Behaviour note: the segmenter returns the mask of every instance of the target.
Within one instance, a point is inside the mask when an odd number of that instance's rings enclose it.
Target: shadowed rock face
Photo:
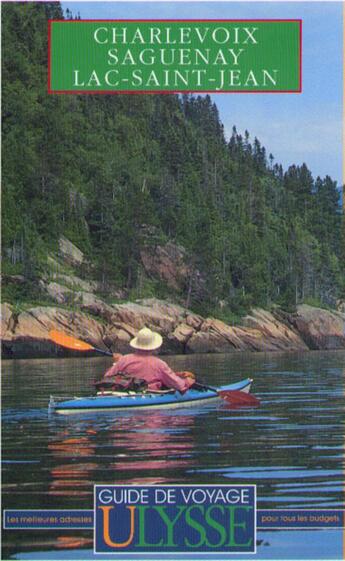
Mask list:
[[[345,313],[338,311],[330,311],[316,308],[306,305],[302,305],[298,307],[297,313],[290,318],[290,323],[297,331],[310,349],[321,350],[341,349],[345,348]]]
[[[141,261],[146,275],[151,278],[158,279],[170,289],[175,291],[180,294],[186,292],[189,287],[193,292],[195,298],[201,301],[205,293],[205,280],[199,270],[193,266],[185,248],[177,245],[171,242],[169,242],[164,245],[153,245],[143,248],[140,253]]]
[[[156,246],[146,248],[141,251],[141,260],[145,270],[148,275],[160,278],[163,281],[171,288],[177,291],[183,289],[187,278],[190,273],[190,267],[186,263],[186,253],[184,249],[179,247],[171,243],[169,243],[164,246]]]
[[[70,352],[53,345],[49,339],[49,330],[56,329],[86,341],[98,348],[124,353],[129,351],[129,341],[142,327],[146,326],[162,334],[164,341],[161,353],[209,353],[216,352],[229,353],[239,351],[295,351],[313,349],[345,349],[345,313],[328,311],[304,305],[299,306],[295,314],[288,314],[278,310],[273,313],[260,309],[255,309],[243,319],[243,326],[232,327],[219,320],[212,318],[204,318],[180,306],[156,299],[149,299],[117,305],[106,304],[103,300],[90,293],[81,293],[79,306],[81,311],[77,311],[40,306],[18,313],[8,304],[2,304],[1,330],[2,334],[2,352],[4,357],[69,356]]]

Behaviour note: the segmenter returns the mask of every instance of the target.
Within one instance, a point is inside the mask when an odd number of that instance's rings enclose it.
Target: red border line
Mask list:
[[[47,92],[50,94],[94,94],[115,95],[119,95],[126,94],[124,95],[137,94],[150,94],[155,95],[182,94],[186,93],[197,94],[201,93],[218,94],[226,93],[237,94],[244,94],[271,93],[273,94],[278,93],[290,94],[288,93],[301,93],[301,90],[228,90],[173,90],[115,90],[117,91],[111,90],[51,90]]]
[[[302,21],[300,18],[299,23],[299,70],[299,93],[303,92],[302,91],[302,50],[303,46],[302,35]]]
[[[68,20],[54,19],[48,19],[48,94],[60,94],[64,95],[68,94],[103,95],[131,95],[135,94],[142,95],[146,94],[157,95],[163,94],[164,95],[183,93],[193,93],[197,94],[201,93],[218,94],[226,93],[237,94],[253,94],[264,93],[273,94],[286,93],[290,94],[297,93],[302,93],[302,19],[196,19],[98,19]],[[299,78],[298,89],[294,90],[191,90],[51,90],[51,43],[52,23],[62,23],[66,24],[75,23],[91,23],[113,22],[144,23],[152,22],[161,23],[200,22],[200,23],[223,22],[266,22],[271,23],[275,22],[284,23],[289,23],[294,22],[299,24]]]
[[[55,22],[66,23],[82,23],[86,22],[90,23],[97,22],[126,22],[130,23],[141,22],[159,22],[163,23],[184,22],[202,22],[200,23],[209,22],[263,22],[263,23],[267,22],[271,23],[272,22],[297,22],[301,23],[303,21],[300,19],[251,19],[250,18],[244,19],[188,19],[182,18],[184,19],[85,19],[75,20],[53,19],[47,20],[53,23]]]
[[[51,24],[53,20],[48,20],[48,93],[52,93],[51,86]]]

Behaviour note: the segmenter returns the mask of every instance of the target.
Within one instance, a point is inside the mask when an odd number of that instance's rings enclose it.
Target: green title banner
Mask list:
[[[65,21],[51,20],[49,24],[49,68],[48,87],[49,93],[97,93],[208,92],[301,92],[301,20],[213,20],[209,21],[191,20],[165,21],[73,20]]]

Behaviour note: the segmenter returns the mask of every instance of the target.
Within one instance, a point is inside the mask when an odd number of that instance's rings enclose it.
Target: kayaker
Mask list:
[[[113,358],[117,361],[105,374],[104,378],[110,378],[118,373],[122,373],[145,380],[150,390],[159,390],[163,388],[171,388],[179,391],[183,393],[194,384],[195,380],[192,373],[185,373],[177,374],[169,367],[167,363],[153,354],[162,346],[163,340],[160,334],[152,331],[145,327],[138,332],[137,336],[132,339],[129,344],[136,352],[121,356],[115,354]]]

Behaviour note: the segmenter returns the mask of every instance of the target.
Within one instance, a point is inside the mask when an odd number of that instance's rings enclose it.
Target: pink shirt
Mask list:
[[[128,374],[145,380],[148,384],[149,389],[159,389],[163,386],[175,389],[182,392],[186,391],[190,385],[188,381],[176,375],[164,361],[155,356],[145,353],[136,352],[122,357],[106,372],[105,377],[111,377],[119,372],[123,372]]]

